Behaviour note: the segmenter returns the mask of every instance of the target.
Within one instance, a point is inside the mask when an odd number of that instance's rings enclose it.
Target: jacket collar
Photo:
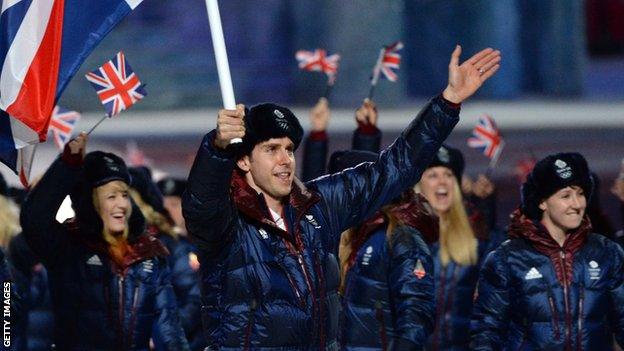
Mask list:
[[[162,242],[155,237],[146,233],[138,234],[134,233],[134,241],[129,241],[130,249],[129,254],[125,256],[122,266],[116,265],[112,259],[111,261],[115,270],[119,273],[125,274],[130,266],[135,263],[149,258],[158,257],[164,258],[170,254]],[[73,237],[81,243],[104,257],[110,257],[107,244],[102,240],[92,240],[87,236],[83,235],[80,228],[77,224],[75,217],[64,222],[65,226]]]
[[[269,213],[269,212],[263,193],[257,193],[247,182],[241,172],[235,169],[233,173],[230,187],[233,200],[238,210],[247,216],[263,224],[273,227],[283,237],[289,240],[292,240],[291,236],[285,231],[276,225]],[[309,208],[320,200],[320,196],[318,193],[308,190],[305,186],[299,179],[295,178],[293,184],[291,192],[288,197],[288,203],[296,212],[296,224]],[[297,245],[301,248],[302,244],[300,238],[296,236]]]
[[[557,254],[562,251],[573,256],[584,244],[591,229],[591,225],[587,216],[584,217],[579,227],[567,234],[566,239],[562,247],[553,239],[542,224],[527,217],[518,209],[511,214],[511,222],[509,228],[509,238],[522,238],[530,242],[535,249],[541,253],[550,257]]]

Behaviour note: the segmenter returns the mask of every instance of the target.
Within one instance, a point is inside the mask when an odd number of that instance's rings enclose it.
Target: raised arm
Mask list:
[[[304,141],[302,173],[302,180],[305,182],[326,174],[326,168],[328,149],[328,136],[326,132],[330,116],[330,111],[328,102],[326,98],[321,97],[310,113],[310,119],[311,131],[306,137]]]
[[[201,252],[207,254],[218,253],[229,241],[236,214],[229,192],[232,173],[235,168],[235,156],[229,142],[235,138],[241,138],[245,135],[244,114],[244,105],[238,105],[236,110],[220,110],[217,121],[217,129],[207,134],[203,139],[198,151],[188,179],[188,186],[182,200],[182,207],[188,232],[194,240]]]
[[[49,264],[57,257],[64,252],[62,248],[68,241],[66,231],[61,224],[56,221],[55,216],[57,211],[64,199],[70,192],[81,176],[82,164],[84,157],[88,136],[84,132],[67,144],[63,153],[50,167],[39,182],[29,193],[22,206],[20,220],[24,236],[30,247],[44,263]]]
[[[398,196],[401,192],[417,183],[422,173],[458,121],[459,111],[459,104],[476,92],[483,82],[493,75],[499,67],[500,52],[489,49],[481,51],[462,64],[458,65],[461,49],[459,45],[452,54],[449,66],[449,83],[442,95],[435,98],[427,105],[394,142],[391,146],[382,152],[376,162],[363,164],[358,167],[319,179],[309,185],[318,189],[326,203],[328,220],[333,227],[331,232],[339,233],[369,217],[382,206]],[[336,235],[334,242],[339,243],[339,236]]]
[[[361,106],[356,111],[355,116],[357,124],[358,125],[353,134],[352,143],[352,150],[361,150],[379,153],[381,145],[382,133],[377,127],[378,112],[375,103],[367,98],[363,102]]]

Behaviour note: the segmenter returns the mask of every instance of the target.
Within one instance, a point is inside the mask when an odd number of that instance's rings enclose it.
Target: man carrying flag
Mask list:
[[[337,248],[342,231],[368,218],[386,203],[417,182],[422,172],[458,120],[460,104],[478,90],[499,68],[500,52],[490,49],[483,50],[460,65],[458,60],[462,49],[457,45],[449,63],[449,84],[442,94],[431,101],[390,147],[381,153],[378,160],[303,184],[294,177],[296,165],[294,153],[302,138],[303,131],[296,116],[287,108],[269,103],[253,107],[246,112],[243,105],[219,111],[216,129],[206,135],[201,144],[189,177],[188,187],[183,199],[183,211],[189,233],[198,245],[202,285],[203,319],[210,350],[260,349],[267,350],[338,349],[337,338],[339,313]],[[242,145],[229,147],[231,139],[243,138]]]

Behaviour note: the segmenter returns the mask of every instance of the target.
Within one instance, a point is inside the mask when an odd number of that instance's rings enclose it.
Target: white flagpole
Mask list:
[[[380,51],[379,55],[373,70],[373,75],[371,79],[371,84],[368,96],[368,100],[372,100],[373,94],[381,72],[381,66],[385,52],[385,48],[382,47]]]
[[[232,110],[236,109],[236,105],[226,49],[219,10],[217,0],[206,0],[206,4],[211,33],[218,73],[224,108]],[[230,144],[243,142],[239,137],[231,140]]]

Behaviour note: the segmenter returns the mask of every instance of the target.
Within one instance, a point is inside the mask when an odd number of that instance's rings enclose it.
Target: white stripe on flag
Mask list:
[[[20,149],[26,146],[33,144],[39,143],[39,138],[37,133],[28,127],[16,118],[10,117],[11,130],[15,146],[16,149]]]
[[[51,0],[33,1],[28,10],[7,53],[0,75],[0,108],[6,111],[11,104],[15,101],[21,89],[25,77],[40,45],[48,24],[54,2]]]
[[[133,10],[144,0],[125,0],[129,7]]]
[[[21,184],[26,188],[30,187],[29,186],[30,175],[37,146],[37,144],[33,145],[30,145],[19,150],[18,149],[17,168]]]
[[[2,8],[1,13],[4,13],[6,9],[7,9],[20,2],[24,0],[3,0],[2,3]]]

